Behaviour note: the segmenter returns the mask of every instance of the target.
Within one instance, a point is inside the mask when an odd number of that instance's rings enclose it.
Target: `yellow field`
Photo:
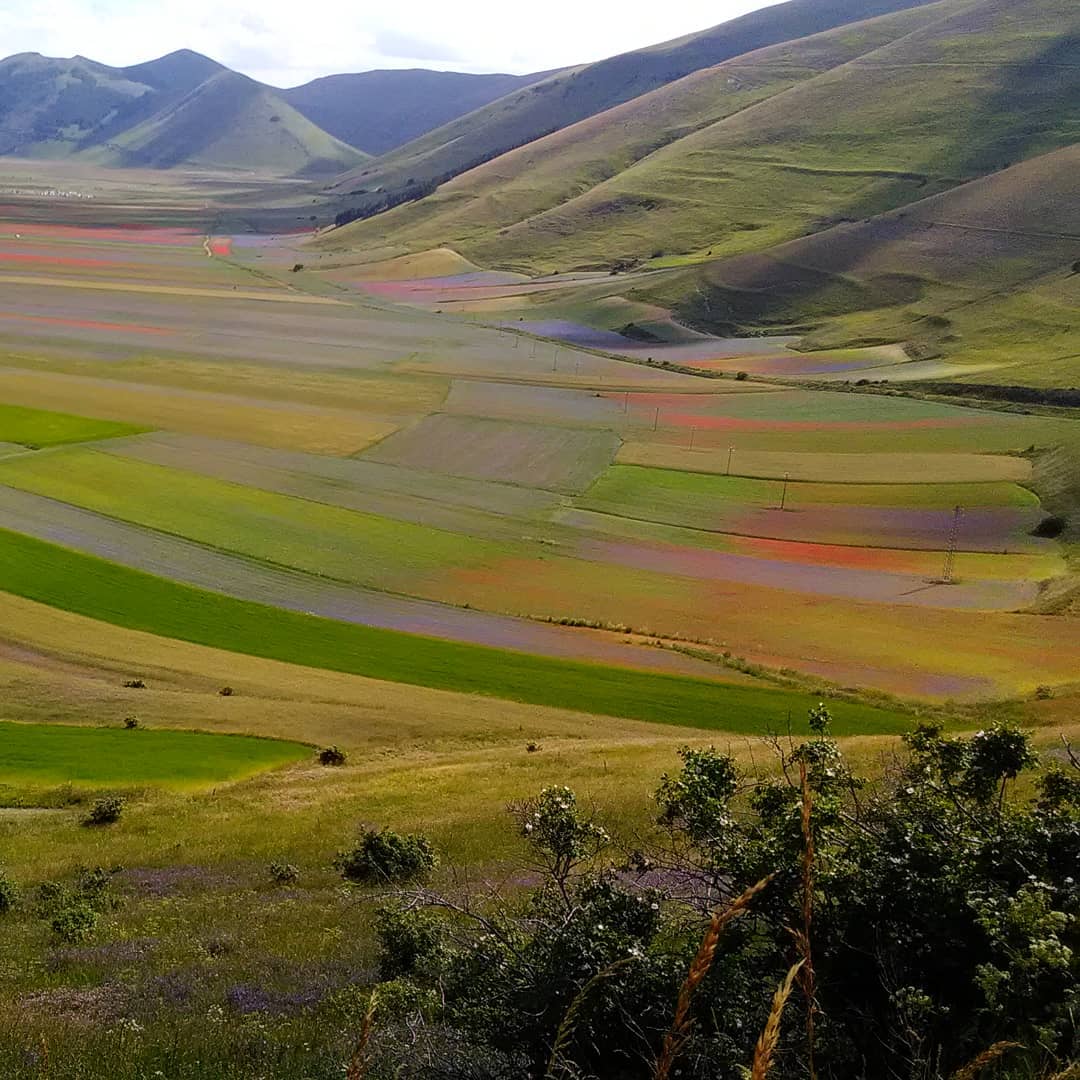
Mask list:
[[[430,829],[456,857],[489,863],[514,843],[510,830],[498,828],[506,802],[549,783],[567,783],[625,823],[644,818],[655,779],[673,765],[679,745],[715,743],[745,761],[768,762],[768,753],[756,740],[579,714],[320,671],[184,644],[110,626],[0,593],[0,677],[6,688],[0,719],[47,720],[61,714],[66,722],[115,723],[135,713],[145,725],[249,733],[340,745],[350,753],[350,767],[339,771],[301,765],[221,788],[211,799],[158,794],[146,808],[132,808],[130,828],[90,837],[47,816],[20,822],[19,862],[27,875],[52,875],[88,861],[142,865],[170,859],[176,832],[171,816],[180,814],[185,860],[216,862],[225,836],[232,851],[270,859],[316,828],[330,846],[359,817]],[[1080,731],[1073,698],[1030,703],[1024,716],[1043,745]],[[849,754],[870,764],[894,742],[886,737],[841,740]],[[136,675],[147,682],[146,690],[124,690],[121,682]],[[227,683],[237,692],[227,699],[217,693]],[[526,753],[527,742],[539,743],[541,752]]]
[[[116,292],[235,300],[244,300],[328,306],[344,306],[344,301],[297,292],[243,289],[202,288],[187,286],[110,281],[103,279],[86,278],[74,279],[50,276],[22,275],[0,275],[0,283],[74,289],[84,289]]]
[[[848,453],[762,451],[737,449],[731,457],[731,470],[734,475],[761,478],[782,478],[786,472],[793,481],[865,483],[961,483],[1003,481],[1023,483],[1031,478],[1031,463],[1016,456],[963,453]],[[720,448],[685,448],[651,442],[627,441],[617,456],[617,463],[718,474],[726,474],[728,466],[728,450]]]
[[[0,368],[0,398],[9,403],[126,422],[187,433],[236,440],[267,446],[340,456],[354,454],[395,431],[397,423],[374,419],[359,412],[299,404],[287,404],[229,395],[172,389],[82,376]]]
[[[970,700],[1028,695],[1040,684],[1075,685],[1080,677],[1080,620],[998,612],[951,610],[862,602],[727,581],[708,582],[612,566],[599,576],[568,560],[550,559],[538,564],[493,566],[480,573],[463,570],[447,574],[440,582],[440,598],[532,616],[589,618],[612,624],[628,624],[644,633],[706,640],[766,666],[807,672],[846,686],[868,686],[914,698]]]
[[[162,357],[149,353],[120,361],[47,356],[12,352],[3,356],[5,367],[103,379],[113,382],[132,383],[256,399],[353,409],[381,416],[425,414],[440,407],[449,389],[450,380],[438,375],[324,370],[319,368],[274,366],[240,361],[227,363],[196,357]]]

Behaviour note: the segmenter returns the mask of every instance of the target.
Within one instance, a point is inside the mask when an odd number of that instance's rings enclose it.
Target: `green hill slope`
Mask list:
[[[275,91],[187,49],[128,68],[112,68],[81,57],[58,59],[23,53],[0,61],[0,154],[47,158],[79,156],[108,165],[139,165],[168,168],[181,164],[280,171],[287,174],[329,175],[368,159],[366,155],[326,133],[283,101]]]
[[[138,108],[140,101],[155,92],[148,84],[129,77],[121,70],[108,68],[80,57],[58,61],[31,52],[0,59],[0,156],[25,153],[59,157],[74,152],[82,141],[92,136],[110,113],[122,114]]]
[[[559,262],[534,262],[515,238],[529,227],[529,221],[578,198],[669,145],[874,50],[940,17],[943,4],[934,4],[892,14],[757,51],[705,69],[502,156],[449,181],[428,198],[326,234],[324,245],[341,250],[362,239],[367,250],[384,238],[409,249],[424,250],[447,241],[476,260],[529,270],[559,268]],[[633,209],[632,203],[612,204],[595,216],[599,225],[617,234],[620,217]],[[611,250],[597,249],[575,265],[606,265],[623,255],[616,243]],[[743,229],[747,244],[759,246],[765,238]]]
[[[632,148],[639,128],[664,145],[620,168],[609,147],[596,157],[615,165],[614,175],[597,183],[578,173],[584,190],[546,178],[558,172],[546,164],[537,170],[534,193],[521,200],[521,213],[507,203],[532,182],[528,154],[506,191],[484,187],[485,171],[477,169],[423,202],[353,227],[355,241],[388,240],[405,248],[450,244],[480,263],[529,270],[569,269],[647,260],[659,252],[691,261],[761,249],[847,221],[871,217],[1080,139],[1080,9],[1070,0],[946,0],[907,15],[928,17],[893,41],[869,49],[812,77],[796,78],[801,53],[814,39],[791,46],[793,84],[786,89],[777,50],[766,50],[703,74],[703,106],[691,111],[699,119],[707,111],[710,91],[720,104],[733,79],[741,77],[771,97],[725,116],[722,103],[717,121],[685,134],[664,112],[674,101],[690,99],[697,88],[688,79],[642,100],[661,120],[649,126],[631,109],[623,144]],[[626,116],[615,110],[595,119],[596,131],[567,149],[568,173],[588,153],[589,138],[600,148]],[[866,24],[835,32],[833,45],[842,51],[857,37],[868,41]],[[558,136],[526,148],[537,163],[558,152]],[[480,212],[462,210],[469,199],[486,200]],[[511,165],[495,161],[489,175]]]
[[[841,226],[758,253],[725,260],[681,273],[656,290],[654,297],[670,301],[686,321],[724,333],[744,333],[794,325],[809,333],[804,343],[810,347],[905,341],[913,358],[940,357],[1009,369],[994,374],[993,380],[1045,386],[1074,385],[1080,349],[1080,142],[870,220]]]
[[[546,77],[547,73],[524,76],[500,74],[483,75],[415,69],[411,70],[384,70],[327,76],[295,88],[279,91],[280,96],[315,124],[341,140],[374,155],[384,154],[458,117]]]
[[[297,112],[270,89],[242,75],[227,70],[219,72],[183,98],[89,152],[93,159],[105,164],[170,168],[182,163],[227,168],[239,167],[287,174],[324,175],[365,159],[366,155],[325,132]]]
[[[788,0],[691,36],[561,72],[425,135],[384,157],[376,167],[353,171],[340,178],[333,188],[340,194],[363,192],[373,206],[387,192],[404,192],[410,179],[421,186],[437,178],[446,179],[507,151],[561,129],[700,70],[749,51],[801,37],[889,11],[919,6],[927,0]]]

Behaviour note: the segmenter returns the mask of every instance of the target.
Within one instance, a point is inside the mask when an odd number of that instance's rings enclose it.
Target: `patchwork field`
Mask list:
[[[71,783],[96,787],[140,787],[152,785],[181,790],[204,788],[214,783],[241,779],[310,757],[311,749],[296,742],[167,730],[155,731],[50,724],[0,723],[0,787],[27,788]]]
[[[1052,535],[1031,470],[1041,449],[1075,437],[1071,420],[944,405],[897,394],[834,392],[777,384],[778,377],[902,366],[905,358],[885,348],[812,356],[793,351],[793,338],[716,340],[678,328],[662,310],[617,299],[604,273],[536,279],[490,274],[447,250],[354,266],[304,248],[298,236],[246,236],[173,223],[139,229],[52,219],[38,202],[0,226],[0,273],[13,300],[0,320],[0,526],[82,556],[237,604],[259,601],[283,618],[323,617],[344,633],[420,633],[444,647],[502,647],[560,662],[576,658],[634,669],[645,679],[693,675],[723,689],[794,678],[935,700],[1027,694],[1038,684],[1070,685],[1078,658],[1073,623],[1034,614],[1045,589],[1069,576],[1068,550]],[[665,340],[639,340],[620,332],[636,317]],[[927,639],[943,633],[972,644],[943,655]],[[339,667],[350,649],[336,643],[318,663]]]
[[[29,449],[102,439],[135,433],[141,430],[134,425],[90,419],[83,417],[26,408],[8,404],[0,404],[0,442]]]
[[[521,837],[505,821],[507,805],[552,784],[570,784],[628,850],[656,823],[653,792],[684,746],[716,745],[748,769],[772,767],[766,739],[805,734],[811,709],[825,702],[846,755],[876,773],[918,719],[939,720],[951,734],[1015,719],[1044,751],[1079,737],[1080,635],[1073,456],[1080,430],[1070,411],[947,405],[899,382],[952,371],[948,360],[914,361],[893,345],[797,351],[795,336],[711,337],[680,325],[660,302],[680,258],[658,256],[639,269],[527,276],[492,272],[446,248],[370,262],[311,238],[312,185],[193,172],[78,172],[72,164],[0,163],[0,178],[15,191],[0,208],[0,883],[15,881],[22,897],[4,918],[6,958],[0,965],[0,1072],[29,1080],[72,1074],[91,1037],[128,1080],[160,1072],[180,1077],[342,1076],[377,963],[372,890],[345,887],[333,861],[366,827],[425,832],[443,860],[432,887],[458,889],[465,866],[486,884],[520,886]],[[64,943],[38,910],[38,886],[53,881],[72,898],[95,866],[109,893],[86,940]],[[272,1032],[308,1023],[312,1000],[333,1019],[333,1062],[255,1060]],[[214,1072],[178,1017],[245,1043],[242,1069]],[[191,1054],[186,1073],[140,1053],[164,1032]],[[81,827],[94,800],[122,794],[122,817],[106,828]],[[51,196],[53,171],[87,200]],[[347,757],[326,768],[315,750],[335,746]],[[792,189],[808,195],[819,179],[806,174]]]

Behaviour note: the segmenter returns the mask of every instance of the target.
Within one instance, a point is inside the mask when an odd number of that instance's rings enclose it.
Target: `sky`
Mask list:
[[[35,4],[22,0],[0,0],[0,57],[19,52],[38,52],[52,56],[83,55],[115,67],[138,63],[180,48],[191,48],[269,84],[286,88],[326,74],[383,68],[422,67],[464,71],[525,73],[590,61],[704,29],[768,4],[768,0],[668,0],[659,4],[642,0],[545,0],[541,3],[512,3],[505,0],[412,0],[374,3],[370,0],[61,0]]]

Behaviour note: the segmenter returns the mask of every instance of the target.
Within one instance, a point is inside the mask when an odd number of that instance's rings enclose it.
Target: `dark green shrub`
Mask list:
[[[50,921],[50,927],[57,938],[67,944],[78,944],[89,940],[97,926],[98,913],[87,901],[74,899],[60,907]]]
[[[664,777],[656,794],[661,830],[617,872],[597,861],[605,837],[567,788],[554,787],[511,809],[528,846],[526,892],[500,897],[486,887],[472,896],[403,890],[404,915],[382,916],[378,929],[386,972],[440,995],[439,1021],[471,1045],[528,1059],[516,1075],[546,1075],[556,1047],[558,1074],[628,1079],[646,1075],[639,1062],[659,1054],[712,912],[753,883],[771,882],[754,895],[748,917],[727,924],[711,965],[695,990],[694,1023],[675,1069],[684,1080],[735,1080],[768,1017],[770,993],[798,955],[800,927],[808,927],[820,1021],[814,1030],[816,1073],[823,1078],[954,1076],[996,1044],[1013,1044],[1008,1064],[993,1074],[1011,1080],[1061,1074],[1060,1066],[1077,1059],[1076,987],[1080,984],[1080,761],[1073,750],[1030,784],[1019,779],[1037,764],[1028,736],[1009,722],[997,722],[970,736],[952,736],[940,724],[920,723],[882,773],[860,777],[831,738],[829,712],[822,704],[810,710],[808,740],[775,740],[779,769],[748,772],[715,748],[683,749],[680,769]],[[786,1004],[782,1055],[769,1075],[784,1080],[808,1076],[806,983]],[[418,905],[437,925],[416,918]],[[412,1044],[398,1058],[416,1060]]]
[[[129,716],[124,718],[124,727],[128,730],[134,730],[140,728],[141,724],[137,716]]]
[[[146,684],[144,680],[140,678],[135,678],[124,681],[123,686],[130,689],[146,689]]]
[[[358,848],[340,854],[334,863],[345,879],[357,883],[402,882],[421,878],[437,867],[437,859],[430,841],[421,834],[402,835],[387,829],[379,830],[364,830]]]
[[[393,980],[406,975],[412,975],[423,969],[430,972],[437,966],[443,933],[440,923],[430,911],[391,908],[383,908],[378,911],[376,919],[376,934],[381,945],[379,965],[380,979]]]
[[[18,889],[15,883],[2,871],[0,871],[0,914],[4,914],[10,911],[16,903],[18,898]]]
[[[1049,515],[1041,520],[1031,531],[1031,535],[1040,538],[1055,539],[1061,536],[1068,526],[1068,520],[1060,515]]]
[[[125,800],[118,796],[112,796],[97,799],[82,822],[84,826],[93,827],[109,825],[118,821],[125,805]]]
[[[295,883],[300,878],[300,869],[292,863],[272,862],[269,867],[270,878],[276,883],[282,885]]]
[[[750,377],[746,371],[739,371],[736,375],[736,381],[745,381]]]
[[[335,745],[332,745],[322,749],[318,753],[318,760],[321,765],[333,767],[336,766],[343,766],[347,760],[347,754]]]
[[[230,686],[224,686],[218,690],[219,696],[228,697],[233,696],[235,692],[234,688]]]
[[[73,885],[65,885],[56,881],[42,883],[37,890],[34,908],[36,917],[48,923],[57,939],[69,944],[77,944],[85,941],[92,935],[102,912],[116,907],[118,902],[110,893],[111,874],[101,867],[80,870]]]

